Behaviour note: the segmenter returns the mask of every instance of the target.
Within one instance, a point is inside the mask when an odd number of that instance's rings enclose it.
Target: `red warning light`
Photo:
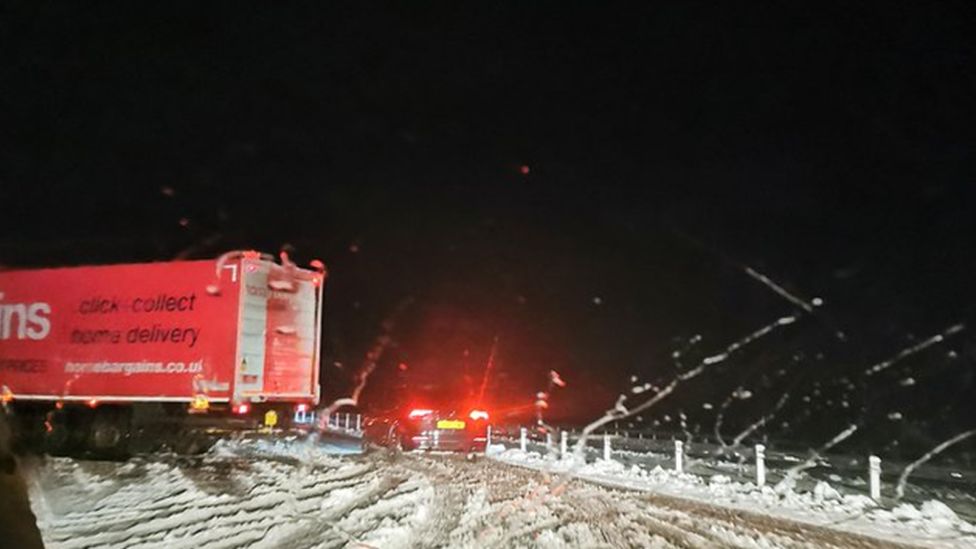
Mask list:
[[[489,416],[488,412],[483,410],[474,410],[470,412],[469,417],[473,420],[488,420]]]
[[[519,169],[520,173],[523,175],[528,175],[531,171],[529,166],[527,165],[521,165]]]

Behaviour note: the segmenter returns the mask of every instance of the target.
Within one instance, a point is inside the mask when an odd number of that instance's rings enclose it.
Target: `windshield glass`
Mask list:
[[[65,549],[409,547],[976,547],[976,38],[973,2],[566,2],[405,2],[382,7],[363,2],[157,3],[6,2],[0,25],[0,546]]]

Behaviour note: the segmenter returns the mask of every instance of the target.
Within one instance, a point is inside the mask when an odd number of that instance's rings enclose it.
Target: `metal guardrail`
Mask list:
[[[586,442],[584,456],[587,461],[602,459],[617,461],[626,466],[639,465],[648,469],[659,467],[702,477],[723,475],[734,481],[762,486],[776,484],[791,474],[798,491],[813,491],[817,483],[824,480],[843,494],[868,496],[882,506],[895,506],[899,502],[893,497],[900,464],[884,468],[880,457],[831,454],[816,458],[800,475],[795,469],[809,459],[809,455],[759,444],[752,447],[726,447],[710,442],[690,442],[643,433],[635,437],[627,435],[632,433],[610,431],[589,436]],[[928,472],[919,470],[904,501],[918,504],[928,499],[940,499],[962,517],[972,522],[976,518],[976,471],[968,471],[963,475],[932,466]],[[518,449],[561,457],[572,453],[580,437],[580,433],[569,430],[550,432],[511,426],[496,431],[492,439],[510,449]]]
[[[357,413],[335,413],[318,416],[315,412],[308,412],[312,419],[307,422],[318,426],[320,430],[325,431],[342,433],[354,436],[362,436],[363,416]]]

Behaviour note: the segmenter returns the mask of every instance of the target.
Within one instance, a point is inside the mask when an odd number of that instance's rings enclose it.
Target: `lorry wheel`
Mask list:
[[[19,409],[16,414],[7,416],[8,423],[13,431],[11,442],[14,453],[37,452],[43,452],[44,424],[44,412],[33,408]]]
[[[91,423],[87,444],[89,450],[100,456],[111,458],[126,457],[130,435],[129,429],[130,425],[129,416],[125,410],[108,407],[97,409]]]

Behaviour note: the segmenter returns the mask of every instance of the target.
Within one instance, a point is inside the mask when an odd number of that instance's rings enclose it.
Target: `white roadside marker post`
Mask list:
[[[757,486],[761,487],[765,485],[766,481],[765,454],[765,446],[761,444],[757,444],[755,447],[756,480]]]
[[[520,427],[520,449],[523,453],[527,451],[527,429],[524,427]]]
[[[568,435],[567,431],[564,430],[560,432],[560,457],[565,459],[567,452],[567,447]]]
[[[357,432],[361,432],[362,417],[361,414],[357,414],[356,417],[356,430]]]
[[[611,460],[611,448],[610,437],[608,433],[604,433],[603,440],[603,458],[606,462]]]
[[[548,432],[546,434],[546,445],[547,451],[553,449],[552,433]]]
[[[880,457],[871,455],[873,456],[869,456],[869,473],[870,497],[876,502],[880,502],[881,498],[881,486],[880,482],[881,466],[881,461]]]
[[[488,450],[488,449],[491,445],[492,441],[492,429],[491,425],[487,425],[486,430],[486,454]]]
[[[675,448],[675,471],[679,473],[683,473],[683,442],[679,440],[675,440],[674,444]]]

